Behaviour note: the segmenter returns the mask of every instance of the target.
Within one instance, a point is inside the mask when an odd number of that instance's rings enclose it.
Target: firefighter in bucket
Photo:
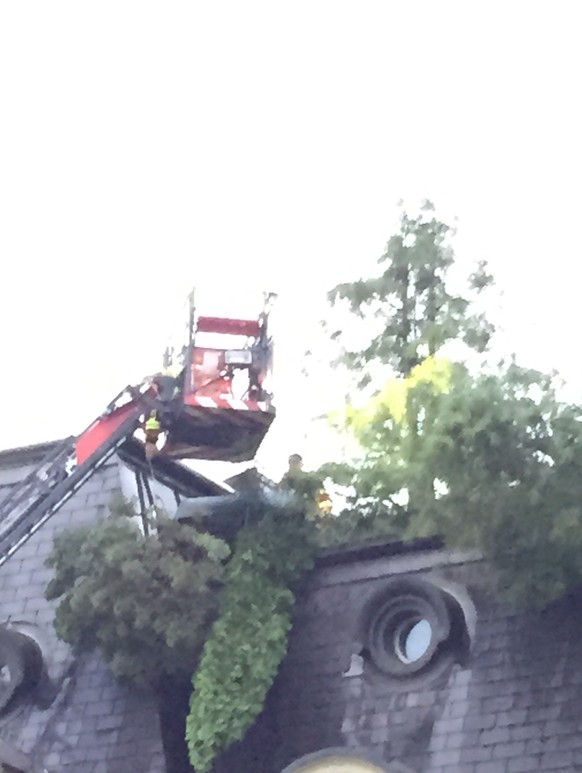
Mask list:
[[[159,420],[157,411],[153,410],[146,419],[144,424],[145,438],[145,455],[148,460],[151,460],[158,452],[157,444],[162,430],[161,423]]]
[[[153,380],[152,387],[155,394],[163,408],[162,412],[156,409],[152,410],[146,417],[144,424],[145,440],[145,456],[149,461],[159,452],[158,443],[161,434],[167,430],[168,419],[171,414],[170,404],[180,394],[183,375],[183,368],[177,367],[166,367],[163,372],[156,375]]]

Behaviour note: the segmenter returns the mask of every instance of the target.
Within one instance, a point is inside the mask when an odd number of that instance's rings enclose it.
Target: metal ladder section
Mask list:
[[[81,465],[77,464],[75,437],[71,437],[49,452],[36,469],[12,490],[4,500],[0,501],[0,567],[22,545],[104,464],[139,426],[140,420],[150,401],[144,393],[147,387],[145,383],[137,387],[127,387],[108,406],[104,415],[112,412],[135,400],[135,405],[115,431]]]

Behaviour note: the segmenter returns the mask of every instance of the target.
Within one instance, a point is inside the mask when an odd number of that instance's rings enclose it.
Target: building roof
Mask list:
[[[171,481],[179,483],[181,488],[186,491],[190,488],[198,495],[208,495],[223,494],[231,489],[230,488],[207,477],[180,462],[160,456],[155,462],[156,472],[169,483]],[[43,442],[19,447],[0,450],[0,469],[28,467],[40,464],[44,457],[62,444],[73,439],[73,437]],[[140,468],[147,474],[150,468],[145,458],[142,445],[136,439],[130,439],[119,449],[118,456],[123,462],[134,468]],[[5,487],[10,488],[17,483]]]
[[[67,438],[62,439],[47,441],[24,446],[4,449],[0,450],[0,467],[17,466],[22,466],[41,461],[43,457],[59,445],[65,442]]]

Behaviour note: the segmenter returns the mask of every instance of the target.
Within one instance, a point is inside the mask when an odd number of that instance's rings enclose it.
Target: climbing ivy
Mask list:
[[[209,772],[217,754],[242,737],[262,710],[266,696],[286,652],[294,598],[293,589],[297,581],[312,564],[315,548],[315,530],[307,515],[303,499],[298,497],[293,504],[281,509],[273,509],[256,524],[242,529],[237,536],[233,554],[227,568],[219,615],[205,644],[201,660],[193,679],[194,690],[186,726],[186,733],[191,763],[199,773]]]

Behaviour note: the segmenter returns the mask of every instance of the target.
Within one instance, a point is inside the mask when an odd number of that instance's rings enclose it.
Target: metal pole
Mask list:
[[[195,288],[193,288],[188,297],[188,342],[186,355],[184,364],[183,395],[188,394],[194,390],[194,386],[192,382],[193,358],[194,340],[195,311],[194,298]]]

